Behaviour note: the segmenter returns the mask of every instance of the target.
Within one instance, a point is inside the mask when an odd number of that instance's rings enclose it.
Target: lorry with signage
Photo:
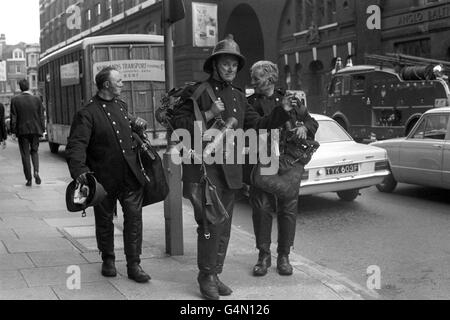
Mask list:
[[[396,69],[381,65],[368,65],[348,66],[336,71],[332,76],[328,91],[328,95],[323,113],[334,119],[357,141],[366,142],[404,136],[409,132],[423,113],[429,109],[439,107],[450,106],[450,92],[448,78],[444,73],[446,67],[442,65],[425,64],[404,66]],[[388,60],[378,57],[386,65]]]
[[[148,122],[148,136],[154,145],[166,145],[166,129],[155,120],[156,104],[165,92],[164,41],[162,36],[156,35],[122,34],[91,37],[82,39],[41,58],[39,65],[39,89],[46,107],[47,127],[48,140],[51,152],[57,153],[60,145],[66,145],[71,123],[76,112],[85,105],[96,92],[95,77],[100,70],[107,66],[115,66],[121,73],[124,86],[120,98],[126,102],[129,108],[129,113],[144,119]]]

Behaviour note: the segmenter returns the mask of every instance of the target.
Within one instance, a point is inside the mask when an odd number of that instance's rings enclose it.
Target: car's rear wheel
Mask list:
[[[359,190],[357,189],[354,189],[350,190],[338,191],[337,194],[341,200],[350,202],[355,200],[359,195]]]
[[[391,172],[389,175],[384,178],[383,182],[377,185],[376,186],[376,187],[380,192],[389,193],[393,192],[397,185],[397,182],[393,176]]]

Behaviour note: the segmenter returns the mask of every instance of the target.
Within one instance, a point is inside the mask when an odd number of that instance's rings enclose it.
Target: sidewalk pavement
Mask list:
[[[187,202],[183,202],[183,218],[184,256],[170,256],[165,253],[165,226],[163,202],[144,208],[143,217],[144,224],[142,266],[152,277],[149,283],[139,284],[127,278],[122,235],[123,222],[120,207],[115,224],[116,264],[119,276],[112,278],[105,278],[100,274],[101,260],[96,247],[93,212],[92,208],[87,209],[87,217],[82,218],[80,213],[68,213],[65,204],[65,186],[71,181],[62,149],[58,155],[51,154],[47,143],[40,143],[40,173],[43,184],[26,187],[17,143],[9,138],[7,148],[0,151],[0,299],[17,300],[202,300],[197,283],[196,238],[196,225],[192,209]],[[227,258],[221,279],[235,291],[230,297],[222,297],[221,300],[357,300],[378,298],[377,294],[359,286],[338,273],[318,265],[294,252],[289,256],[295,272],[292,277],[279,277],[273,265],[266,277],[256,278],[250,274],[257,257],[253,235],[233,226]],[[79,267],[81,278],[80,289],[70,290],[67,285],[72,275],[70,265]]]

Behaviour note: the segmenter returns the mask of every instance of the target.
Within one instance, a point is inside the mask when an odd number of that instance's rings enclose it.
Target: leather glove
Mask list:
[[[88,172],[84,173],[77,177],[76,181],[78,181],[76,182],[82,185],[88,185],[87,173]]]
[[[296,128],[295,127],[294,131],[296,134],[298,138],[298,139],[302,140],[306,140],[307,138],[307,128],[305,126],[301,126]]]
[[[137,117],[135,121],[135,125],[143,130],[145,130],[147,127],[148,122],[145,120],[139,117]]]

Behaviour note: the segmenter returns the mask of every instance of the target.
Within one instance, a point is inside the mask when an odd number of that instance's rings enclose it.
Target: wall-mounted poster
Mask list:
[[[193,33],[193,47],[211,47],[215,46],[218,40],[218,34],[217,11],[217,4],[192,2]]]

